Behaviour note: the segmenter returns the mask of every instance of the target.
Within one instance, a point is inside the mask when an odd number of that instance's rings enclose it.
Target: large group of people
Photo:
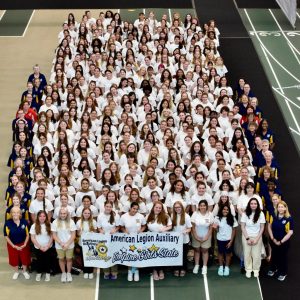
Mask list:
[[[184,16],[174,13],[171,21],[166,14],[158,21],[152,11],[147,16],[141,12],[133,23],[122,19],[119,13],[101,12],[96,19],[87,10],[79,21],[69,14],[58,35],[58,43],[49,80],[42,74],[38,65],[34,66],[12,124],[13,146],[8,162],[10,168],[8,188],[6,194],[7,210],[5,216],[4,234],[7,241],[9,263],[14,269],[13,280],[18,278],[20,268],[26,280],[30,278],[28,270],[34,255],[36,270],[36,281],[40,281],[44,272],[46,281],[50,280],[52,254],[55,249],[63,282],[70,282],[75,247],[82,254],[80,235],[86,232],[99,232],[104,234],[176,231],[183,235],[183,265],[172,267],[173,276],[182,277],[187,273],[188,255],[192,254],[194,263],[193,273],[207,275],[209,256],[214,257],[218,263],[218,276],[229,276],[233,253],[239,258],[247,278],[259,276],[262,257],[271,261],[268,275],[284,280],[287,274],[287,258],[290,238],[293,233],[293,222],[280,188],[280,169],[273,152],[277,142],[252,88],[245,78],[241,78],[236,86],[230,86],[226,76],[228,72],[220,51],[220,33],[213,19],[200,26],[198,19],[190,14]],[[118,265],[104,270],[104,279],[118,279]],[[162,280],[165,276],[165,268],[158,266],[152,270],[154,280]],[[131,266],[128,270],[128,281],[139,281],[139,269]],[[93,279],[94,268],[82,266],[84,279]]]

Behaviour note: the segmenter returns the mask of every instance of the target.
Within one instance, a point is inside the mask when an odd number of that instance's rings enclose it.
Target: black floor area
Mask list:
[[[230,73],[229,78],[232,86],[235,86],[239,78],[246,78],[252,87],[260,102],[261,107],[272,128],[276,135],[276,144],[275,155],[281,167],[281,172],[280,181],[283,192],[283,199],[288,202],[292,215],[297,218],[299,214],[299,180],[300,176],[299,159],[299,155],[288,128],[284,120],[281,112],[272,92],[271,88],[250,38],[227,38],[220,41],[221,46],[220,52]],[[298,271],[300,267],[299,249],[300,241],[300,236],[297,232],[298,223],[296,219],[296,233],[292,238],[291,248],[289,254],[289,274],[285,282],[280,282],[275,279],[270,279],[262,274],[261,281],[263,295],[265,300],[290,299],[300,299],[300,288]],[[201,21],[207,21],[213,17],[216,21],[221,32],[221,36],[236,37],[244,35],[246,31],[238,13],[232,0],[202,0],[196,2],[196,10]],[[267,269],[266,265],[263,271]]]

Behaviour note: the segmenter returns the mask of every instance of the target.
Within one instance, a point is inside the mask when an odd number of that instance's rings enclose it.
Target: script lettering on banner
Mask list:
[[[146,232],[148,233],[131,234],[117,233],[112,235],[96,233],[86,233],[81,236],[84,262],[84,266],[89,267],[107,268],[117,264],[136,267],[165,266],[171,266],[182,265],[183,238],[181,234],[174,232],[162,233],[158,233]]]

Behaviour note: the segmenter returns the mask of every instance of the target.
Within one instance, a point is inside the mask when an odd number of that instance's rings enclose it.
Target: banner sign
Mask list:
[[[86,233],[82,235],[82,246],[84,262],[84,267],[90,267],[107,268],[117,264],[136,267],[165,266],[171,266],[182,265],[182,260],[183,240],[182,235],[176,232],[156,233],[149,232],[145,233],[133,234],[117,233],[112,235],[95,233]]]
[[[294,28],[295,28],[296,19],[297,1],[298,0],[276,0],[278,4],[281,8],[288,19]]]

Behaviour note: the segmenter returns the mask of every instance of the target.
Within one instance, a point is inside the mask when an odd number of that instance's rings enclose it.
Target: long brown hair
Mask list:
[[[50,223],[48,219],[47,213],[44,211],[42,210],[38,212],[37,217],[35,221],[35,229],[36,235],[42,234],[41,233],[41,225],[39,220],[39,216],[42,214],[44,214],[46,218],[45,220],[46,232],[49,234],[47,235],[51,235],[51,227]]]
[[[149,215],[147,219],[147,223],[154,223],[156,220],[158,224],[161,224],[165,226],[167,225],[169,217],[166,213],[163,206],[163,203],[159,201],[158,201],[154,203]],[[162,210],[161,211],[158,215],[157,218],[155,218],[154,209],[156,205],[161,205]]]
[[[177,215],[176,211],[174,207],[176,206],[174,205],[179,205],[181,208],[181,214],[180,218],[179,225],[184,225],[185,223],[185,210],[181,201],[176,201],[173,206],[172,213],[172,225],[173,227],[177,226]]]
[[[83,223],[84,221],[88,221],[89,227],[89,231],[92,232],[96,229],[94,228],[93,223],[93,217],[92,212],[90,208],[84,208],[82,211],[81,217],[80,221],[81,219],[81,229],[83,229]],[[83,214],[87,209],[90,213],[90,215],[88,219],[89,220],[85,220],[83,216]]]

